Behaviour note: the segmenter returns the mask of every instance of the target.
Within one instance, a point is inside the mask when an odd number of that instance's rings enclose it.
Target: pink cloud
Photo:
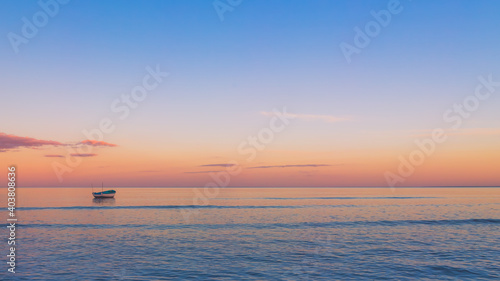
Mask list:
[[[81,144],[95,146],[101,146],[114,147],[118,145],[114,144],[113,144],[102,141],[92,140],[85,140],[78,143]]]
[[[62,155],[57,155],[52,154],[48,155],[44,155],[44,157],[65,157]]]
[[[38,148],[42,146],[50,145],[55,146],[61,146],[65,144],[56,141],[46,140],[41,140],[33,138],[27,137],[22,137],[14,135],[9,135],[4,133],[0,133],[0,152],[4,152],[15,149],[20,148]]]

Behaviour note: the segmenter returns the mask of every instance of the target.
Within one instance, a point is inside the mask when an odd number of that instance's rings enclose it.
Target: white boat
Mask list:
[[[92,193],[95,198],[114,198],[116,191],[114,190],[109,190],[105,191],[99,192],[94,192]]]

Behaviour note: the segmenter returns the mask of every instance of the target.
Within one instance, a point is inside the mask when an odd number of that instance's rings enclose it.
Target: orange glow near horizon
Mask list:
[[[4,166],[15,164],[18,168],[18,185],[23,186],[87,186],[103,182],[111,186],[164,186],[168,187],[201,186],[214,182],[213,176],[225,177],[219,173],[225,173],[226,168],[217,164],[238,163],[242,169],[241,173],[230,177],[228,186],[299,186],[303,187],[354,186],[388,186],[383,173],[390,171],[397,174],[399,165],[399,156],[408,157],[410,150],[405,154],[396,149],[380,148],[321,151],[278,150],[268,149],[258,153],[255,159],[248,161],[248,155],[240,155],[235,152],[229,153],[219,150],[219,157],[200,149],[183,149],[158,151],[118,146],[105,149],[97,148],[92,150],[97,156],[83,157],[47,157],[61,154],[64,149],[21,149],[2,153]],[[423,164],[414,168],[414,173],[398,185],[405,186],[497,186],[500,182],[500,176],[496,169],[500,155],[500,151],[495,147],[484,146],[479,149],[467,141],[446,146],[425,159]],[[53,165],[68,168],[62,175],[63,181],[58,180]],[[2,184],[6,184],[6,179],[1,178]]]

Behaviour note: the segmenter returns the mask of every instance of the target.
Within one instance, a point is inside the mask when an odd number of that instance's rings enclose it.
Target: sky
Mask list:
[[[103,182],[108,186],[261,186],[327,187],[332,186],[500,186],[500,110],[500,38],[498,34],[500,3],[496,1],[319,1],[120,1],[41,1],[2,1],[0,12],[0,91],[2,98],[0,136],[0,163],[2,167],[16,166],[18,184],[22,186],[87,186]],[[0,178],[0,183],[7,184],[7,176]]]

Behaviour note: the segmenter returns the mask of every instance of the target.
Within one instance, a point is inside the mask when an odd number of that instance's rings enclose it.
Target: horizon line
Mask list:
[[[465,185],[459,186],[455,186],[402,186],[398,187],[382,186],[234,186],[218,187],[221,188],[389,188],[393,189],[404,188],[500,188],[500,185],[473,186]],[[199,188],[203,186],[108,186],[115,188]],[[93,188],[86,186],[21,186],[17,185],[16,188],[88,188]]]

